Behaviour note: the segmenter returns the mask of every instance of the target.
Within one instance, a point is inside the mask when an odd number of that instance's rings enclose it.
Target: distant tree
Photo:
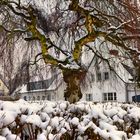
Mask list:
[[[28,57],[27,52],[28,50],[25,51],[25,48],[23,53],[22,48],[18,48],[17,47],[17,41],[19,40],[12,39],[8,39],[8,37],[5,32],[1,32],[0,37],[1,38],[0,45],[0,71],[1,77],[6,84],[9,90],[9,94],[12,94],[15,89],[22,84],[26,82],[27,82],[28,77],[27,74],[29,64],[28,63]],[[18,55],[18,54],[21,50],[22,52],[22,54]],[[18,53],[17,50],[17,48],[18,49]]]
[[[59,0],[51,2],[47,0],[42,1],[32,0],[25,0],[24,2],[20,0],[15,1],[13,0],[0,0],[0,6],[1,12],[0,17],[2,21],[0,27],[9,34],[16,36],[21,36],[25,41],[34,42],[39,42],[41,50],[38,55],[42,54],[42,58],[43,58],[46,65],[52,65],[63,71],[62,72],[64,81],[67,85],[64,95],[66,100],[70,101],[72,103],[78,101],[82,96],[80,85],[87,73],[91,63],[92,63],[93,59],[88,60],[92,61],[85,65],[82,58],[87,51],[91,52],[89,57],[95,56],[106,62],[109,66],[109,68],[113,70],[113,67],[111,66],[112,56],[113,56],[117,59],[117,63],[122,61],[131,60],[136,70],[138,76],[136,80],[140,80],[140,70],[139,49],[138,43],[140,39],[140,26],[139,28],[140,16],[139,3],[133,3],[129,0],[103,0],[105,1],[97,0]]]

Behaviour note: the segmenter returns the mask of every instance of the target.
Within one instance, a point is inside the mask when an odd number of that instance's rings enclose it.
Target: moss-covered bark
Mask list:
[[[82,97],[82,94],[80,85],[82,80],[84,79],[86,72],[84,69],[72,69],[74,70],[69,69],[65,69],[64,71],[63,69],[63,78],[65,82],[67,85],[66,89],[64,93],[65,100],[70,101],[68,102],[72,103],[79,101]]]
[[[45,35],[42,34],[38,31],[37,26],[36,18],[34,15],[34,11],[33,13],[32,8],[29,7],[29,13],[31,22],[27,22],[28,28],[28,29],[32,34],[32,38],[36,38],[40,43],[42,49],[42,53],[44,60],[46,64],[56,65],[57,66],[62,70],[63,74],[63,78],[67,86],[64,94],[65,100],[70,101],[68,102],[73,103],[78,101],[82,98],[82,94],[80,85],[81,81],[85,75],[86,73],[86,72],[83,68],[75,69],[70,69],[62,67],[63,66],[59,67],[60,60],[55,59],[50,55],[48,53],[47,39]],[[87,35],[78,40],[74,42],[75,46],[74,51],[72,52],[75,62],[78,64],[79,59],[81,55],[82,47],[86,44],[95,40],[96,36],[95,32],[93,30],[93,19],[86,10],[82,9],[78,6],[78,3],[74,3],[76,2],[72,3],[72,11],[78,11],[81,9],[82,13],[85,17],[86,21],[85,23],[85,27],[86,27],[88,32]]]
[[[48,50],[47,41],[46,37],[39,32],[36,26],[36,17],[35,17],[33,12],[32,9],[29,9],[29,13],[31,18],[31,22],[29,23],[27,23],[29,28],[29,32],[30,30],[32,33],[33,38],[37,38],[41,44],[42,52],[43,57],[46,64],[50,64],[58,66],[63,72],[63,78],[67,86],[64,94],[65,100],[67,100],[71,103],[77,102],[78,101],[82,98],[82,94],[80,85],[81,81],[85,75],[86,73],[86,72],[82,67],[78,69],[70,69],[62,67],[63,66],[59,67],[59,60],[54,59],[51,55],[48,54]],[[72,1],[70,8],[70,10],[78,12],[80,11],[81,13],[85,18],[85,26],[87,30],[87,35],[86,35],[80,39],[74,42],[75,47],[72,53],[74,59],[77,64],[79,65],[79,60],[81,56],[82,49],[87,43],[92,42],[96,39],[97,35],[95,31],[94,30],[93,25],[95,22],[95,21],[88,11],[82,8],[78,5],[78,1]]]

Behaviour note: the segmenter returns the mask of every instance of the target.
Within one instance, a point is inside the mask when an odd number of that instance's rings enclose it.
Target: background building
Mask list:
[[[128,69],[124,67],[124,64],[119,64],[116,68],[114,65],[114,69],[112,72],[109,68],[103,61],[99,64],[89,69],[91,73],[88,73],[84,83],[81,83],[81,87],[83,95],[82,100],[98,102],[114,101],[123,102],[131,102],[135,99],[134,96],[140,96],[140,90],[135,83],[131,80],[133,77]],[[45,80],[34,80],[25,84],[17,90],[15,94],[17,94],[21,96],[19,97],[28,101],[39,101],[48,100],[53,101],[64,100],[64,96],[65,84],[63,81],[62,75],[59,72],[58,74],[54,73],[47,79]]]

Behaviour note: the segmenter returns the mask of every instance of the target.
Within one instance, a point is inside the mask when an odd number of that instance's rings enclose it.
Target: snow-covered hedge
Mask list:
[[[70,104],[64,101],[60,102],[47,102],[42,105],[35,103],[29,103],[23,100],[18,100],[20,101],[12,102],[4,101],[0,101],[0,140],[90,140],[88,139],[97,140],[140,140],[140,109],[139,105],[133,104],[109,103],[101,103],[83,102],[79,102],[75,104]]]

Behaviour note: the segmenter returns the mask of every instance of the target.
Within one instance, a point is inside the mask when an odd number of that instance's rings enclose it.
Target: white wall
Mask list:
[[[114,72],[110,72],[110,71],[106,64],[100,63],[102,64],[100,64],[98,69],[96,69],[92,67],[92,69],[90,69],[90,71],[94,76],[94,81],[91,83],[87,83],[87,85],[92,85],[90,86],[89,86],[85,89],[82,90],[84,94],[82,100],[86,100],[86,94],[92,94],[93,96],[93,101],[100,102],[104,101],[103,100],[103,93],[105,93],[116,92],[117,96],[117,101],[120,102],[126,102],[127,100],[126,93],[127,95],[126,91],[126,87],[124,82],[118,77],[116,75]],[[109,72],[109,79],[107,80],[104,79],[104,72]],[[97,73],[100,72],[101,74],[102,80],[100,81],[97,80]],[[127,73],[126,75],[128,75]]]
[[[56,91],[56,100],[64,100],[64,91],[66,87],[66,85],[63,81],[61,85]]]
[[[103,100],[103,93],[116,92],[117,96],[117,101],[120,102],[125,102],[126,100],[126,95],[125,84],[121,81],[117,83],[115,80],[112,84],[111,81],[107,81],[103,83],[98,83],[96,82],[91,84],[93,84],[92,87],[85,90],[83,90],[84,95],[83,96],[82,100],[85,100],[86,98],[86,94],[92,94],[93,96],[93,101],[98,102],[102,102]]]

